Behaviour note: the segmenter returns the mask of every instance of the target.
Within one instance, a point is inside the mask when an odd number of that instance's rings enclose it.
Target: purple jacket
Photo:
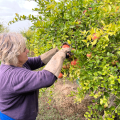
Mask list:
[[[0,111],[10,117],[16,120],[35,120],[37,115],[38,109],[38,97],[39,89],[51,86],[55,81],[58,78],[55,76],[50,72],[45,70],[39,71],[31,71],[41,67],[45,65],[44,64],[41,60],[40,57],[35,57],[33,58],[29,58],[27,62],[24,65],[25,68],[18,67],[1,64],[0,69]]]

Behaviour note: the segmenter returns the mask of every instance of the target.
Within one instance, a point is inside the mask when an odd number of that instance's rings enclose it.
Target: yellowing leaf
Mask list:
[[[108,107],[108,103],[106,101],[105,106]]]
[[[103,20],[101,20],[101,22],[103,25],[104,27],[105,25],[105,24]]]
[[[52,43],[52,41],[48,41],[47,43]]]
[[[103,102],[103,99],[100,99],[100,103],[102,106]]]
[[[110,13],[111,9],[111,6],[109,4],[108,6],[108,10]]]
[[[116,8],[115,12],[117,12],[119,10],[119,6],[116,6]]]
[[[17,16],[19,16],[19,14],[17,13],[14,14]]]
[[[104,6],[103,10],[106,12],[107,12],[107,10]]]
[[[116,81],[112,80],[111,79],[110,84],[115,84],[115,82]]]
[[[92,35],[88,35],[87,37],[88,38],[86,39],[91,41]]]
[[[98,98],[99,96],[99,94],[95,94],[94,97],[94,98]]]
[[[85,35],[86,33],[87,35],[87,31],[85,30],[80,32]]]
[[[99,39],[100,36],[100,32],[97,32],[96,35]]]
[[[77,98],[77,101],[81,103],[82,99],[81,98]]]
[[[78,20],[76,23],[75,21],[75,24],[79,24]]]
[[[114,35],[114,32],[110,32],[108,33],[110,36]]]
[[[54,8],[55,5],[53,4],[49,5],[48,5],[46,9],[46,10],[50,10],[50,9]]]
[[[91,41],[92,46],[96,44],[97,43],[97,39],[95,39],[92,43]]]
[[[100,34],[103,35],[103,30],[100,29]]]
[[[119,8],[119,6],[116,6],[116,10],[120,9]]]
[[[117,79],[120,84],[120,78],[118,79]]]
[[[55,46],[57,45],[53,44],[53,48],[57,47]]]
[[[71,41],[69,40],[66,41],[68,42],[66,43],[71,44]]]
[[[106,40],[109,40],[108,35],[106,35],[104,36]]]
[[[87,48],[89,45],[89,43],[87,43]]]
[[[15,20],[18,21],[18,20],[15,16]]]
[[[92,26],[92,30],[91,28],[90,32],[92,34],[96,33],[95,32],[95,30]]]
[[[87,43],[87,40],[81,40],[86,43]]]

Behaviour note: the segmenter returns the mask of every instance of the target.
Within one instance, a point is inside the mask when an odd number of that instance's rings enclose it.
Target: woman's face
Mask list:
[[[28,60],[28,55],[29,51],[26,47],[23,52],[18,56],[18,66],[21,67],[22,67],[24,63]]]

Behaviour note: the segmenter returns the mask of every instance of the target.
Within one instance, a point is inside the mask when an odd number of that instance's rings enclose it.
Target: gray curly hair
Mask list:
[[[17,66],[18,62],[18,60],[17,56],[21,54],[24,50],[26,47],[25,42],[26,40],[21,34],[17,33],[3,33],[1,34],[0,35],[0,61],[5,64],[6,63],[12,65]]]

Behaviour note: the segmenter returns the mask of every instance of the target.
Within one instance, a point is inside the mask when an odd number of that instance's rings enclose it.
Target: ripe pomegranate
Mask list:
[[[71,65],[73,65],[73,66],[77,64],[77,59],[74,59],[76,60],[71,61]]]
[[[94,33],[92,39],[93,40],[98,39],[98,36],[97,38],[96,33]]]
[[[75,47],[74,49],[73,47],[72,50],[76,51]]]
[[[63,65],[63,69],[69,69],[70,67],[70,65],[68,63],[67,65]]]
[[[63,74],[61,72],[58,77],[59,78],[63,78]]]
[[[89,59],[92,55],[90,54],[92,53],[86,55]]]
[[[86,10],[84,10],[83,13],[84,14],[88,11]]]
[[[61,47],[63,48],[70,48],[70,46],[66,44]]]
[[[77,66],[77,67],[81,68],[81,67],[77,65],[79,64],[77,59],[76,59],[72,61],[71,62],[72,67],[73,66]]]
[[[112,63],[113,66],[117,64],[115,63],[119,62],[114,60]]]
[[[90,10],[92,10],[92,8],[87,8]]]

